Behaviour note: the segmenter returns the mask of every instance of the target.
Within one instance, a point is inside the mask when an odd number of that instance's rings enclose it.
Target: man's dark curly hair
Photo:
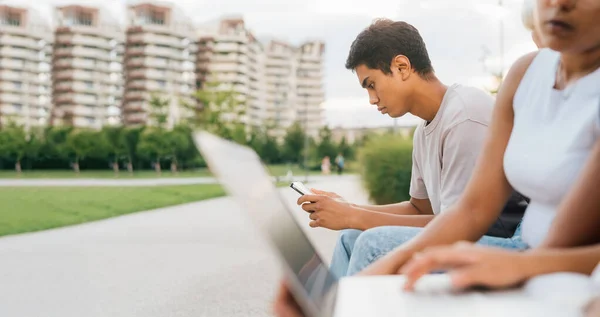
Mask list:
[[[425,44],[417,29],[413,26],[403,21],[394,21],[387,19],[378,19],[360,33],[352,43],[345,67],[348,69],[353,70],[360,65],[366,65],[368,68],[381,70],[385,74],[391,74],[390,66],[393,58],[399,55],[404,55],[410,60],[412,68],[424,79],[428,79],[434,72]]]

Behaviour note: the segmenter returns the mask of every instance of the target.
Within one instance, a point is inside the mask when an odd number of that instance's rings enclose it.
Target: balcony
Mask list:
[[[129,56],[142,56],[146,55],[145,52],[145,46],[139,46],[133,47],[131,46],[126,48],[126,55]]]
[[[65,107],[65,111],[69,111],[70,112],[75,116],[81,116],[92,117],[98,115],[101,110],[102,112],[102,109],[98,108],[79,105],[75,105],[73,106]]]
[[[124,117],[124,123],[133,125],[136,124],[145,124],[147,120],[147,115],[144,113],[133,113],[129,114],[125,114]]]
[[[53,103],[56,104],[73,104],[73,94],[69,93],[65,94],[56,94],[54,98],[53,99]]]
[[[124,98],[126,102],[138,101],[142,101],[146,100],[147,96],[147,94],[139,91],[130,91],[125,94]]]
[[[143,67],[145,63],[143,58],[135,58],[133,59],[128,59],[126,63],[126,66],[129,68],[134,68]]]
[[[142,101],[129,101],[124,104],[122,108],[122,112],[123,114],[127,114],[144,113],[146,110],[144,106],[144,102]]]
[[[6,58],[0,58],[0,68],[18,70],[23,70],[23,68],[25,64],[22,60],[14,60]]]
[[[79,34],[75,34],[72,33],[68,34],[60,34],[56,37],[55,42],[57,44],[69,45],[90,46],[101,48],[107,50],[111,49],[109,42],[106,38],[102,37],[95,36],[92,34],[85,35]]]
[[[101,103],[100,99],[95,95],[94,96],[90,95],[80,94],[75,94],[73,99],[76,104],[82,104],[95,105]]]
[[[21,98],[20,94],[15,94],[4,91],[5,92],[0,93],[0,102],[5,103],[10,103],[8,104],[17,103],[22,103],[23,101],[22,96]]]
[[[20,46],[25,47],[29,49],[35,50],[39,50],[40,48],[37,43],[39,39],[31,38],[27,38],[10,36],[4,35],[6,36],[0,36],[0,43],[2,43],[6,45],[16,46]]]
[[[214,51],[217,52],[237,52],[243,54],[247,54],[248,50],[247,45],[227,42],[219,42],[221,43],[216,43],[214,46]]]

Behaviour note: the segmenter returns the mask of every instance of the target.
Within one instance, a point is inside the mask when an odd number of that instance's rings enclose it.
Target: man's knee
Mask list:
[[[354,229],[345,229],[340,232],[339,238],[339,242],[349,253],[352,252],[354,246],[356,241],[363,231],[358,230]]]
[[[420,232],[421,228],[393,226],[385,226],[383,227],[378,227],[364,231],[358,238],[355,243],[350,264],[350,268],[349,273],[353,274],[361,270],[368,265],[389,252],[395,248],[411,239]]]

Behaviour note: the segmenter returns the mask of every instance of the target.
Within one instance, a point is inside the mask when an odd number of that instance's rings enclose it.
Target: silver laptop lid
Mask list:
[[[269,174],[255,152],[251,149],[223,139],[206,132],[196,132],[193,137],[194,141],[207,163],[209,168],[230,195],[234,197],[247,212],[250,218],[258,227],[260,232],[266,237],[281,259],[287,271],[289,282],[295,297],[307,314],[314,316],[329,315],[331,295],[337,286],[337,278],[333,275],[317,253],[314,247],[297,223],[282,199]]]

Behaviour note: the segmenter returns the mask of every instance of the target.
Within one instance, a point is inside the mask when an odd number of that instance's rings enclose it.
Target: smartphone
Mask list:
[[[301,182],[296,182],[298,181],[290,183],[290,187],[293,189],[301,195],[303,195],[314,194]]]

